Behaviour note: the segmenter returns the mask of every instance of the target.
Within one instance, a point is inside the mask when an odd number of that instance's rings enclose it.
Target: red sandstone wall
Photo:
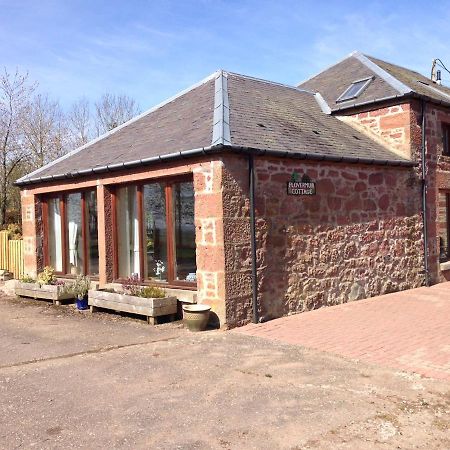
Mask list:
[[[450,271],[441,271],[439,261],[438,217],[439,203],[439,191],[450,192],[450,157],[443,155],[442,130],[441,126],[442,122],[450,123],[450,111],[443,108],[428,104],[426,116],[426,127],[427,131],[426,136],[428,175],[428,189],[429,221],[433,224],[430,231],[431,237],[430,247],[431,257],[431,266],[436,274],[432,281],[436,282],[450,280]]]
[[[409,288],[420,286],[424,283],[422,225],[420,214],[420,185],[414,170],[337,164],[313,163],[257,158],[255,162],[256,174],[256,191],[259,295],[260,315],[265,319]],[[248,182],[243,170],[247,168],[245,158],[225,158],[224,179],[224,229],[230,228],[230,233],[225,240],[225,252],[227,272],[227,321],[230,326],[240,325],[251,320],[251,291],[248,204]],[[286,195],[286,184],[294,171],[300,174],[307,173],[317,184],[317,195],[310,197],[296,197]]]
[[[342,120],[393,151],[407,158],[415,157],[415,150],[413,146],[413,136],[414,130],[411,128],[414,123],[414,108],[413,104],[407,103],[388,106],[381,108],[363,111],[356,113],[338,117]]]
[[[438,214],[439,190],[445,190],[450,191],[450,157],[442,156],[442,139],[441,122],[450,123],[450,110],[427,103],[426,108],[426,166],[427,188],[426,198],[427,206],[428,241],[428,260],[430,280],[431,284],[450,279],[450,270],[446,273],[441,271],[439,261]],[[422,115],[421,104],[417,99],[407,103],[364,111],[342,117],[341,119],[374,139],[378,140],[388,148],[392,149],[407,157],[418,162],[418,166],[415,170],[418,176],[421,176],[421,141]]]

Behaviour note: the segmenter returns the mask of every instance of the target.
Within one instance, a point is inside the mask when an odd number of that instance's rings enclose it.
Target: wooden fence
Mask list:
[[[0,231],[0,269],[4,269],[14,274],[14,278],[17,279],[21,278],[24,274],[23,240],[9,240],[7,231]]]

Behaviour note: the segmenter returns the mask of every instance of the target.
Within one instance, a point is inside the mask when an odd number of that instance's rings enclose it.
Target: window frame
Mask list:
[[[375,77],[371,76],[369,77],[368,77],[353,81],[337,99],[336,102],[337,103],[348,101],[357,98],[368,86],[374,78]],[[350,97],[346,98],[346,95],[354,85],[361,82],[365,82],[362,85],[355,94]]]
[[[89,277],[94,280],[98,279],[100,275],[91,275],[89,271],[88,244],[86,228],[86,203],[85,198],[87,192],[94,192],[97,197],[97,191],[95,187],[93,188],[86,188],[46,194],[42,196],[42,209],[43,235],[43,250],[44,266],[50,266],[50,258],[48,244],[49,229],[48,218],[48,201],[55,198],[59,199],[61,215],[62,264],[62,271],[55,271],[56,275],[69,278],[73,278],[76,276],[68,273],[67,251],[68,247],[67,212],[66,204],[68,195],[81,193],[81,211],[82,227],[83,263],[83,269],[82,274]]]
[[[193,183],[193,174],[185,174],[171,177],[148,179],[132,182],[118,184],[112,189],[113,249],[113,274],[114,282],[122,282],[126,280],[119,277],[118,233],[117,212],[117,189],[130,186],[136,186],[137,215],[139,224],[139,265],[140,281],[143,285],[156,286],[167,288],[182,288],[192,290],[197,290],[197,282],[192,282],[175,279],[175,245],[174,222],[175,213],[173,207],[173,185],[184,182],[188,182]],[[144,218],[143,201],[143,190],[144,186],[153,183],[161,183],[164,187],[165,203],[166,207],[167,253],[167,281],[152,280],[145,277],[144,268],[145,268],[144,253],[144,233],[143,222]]]
[[[442,155],[445,156],[450,156],[450,123],[444,122],[441,123],[442,141],[442,147],[443,145],[442,151]]]
[[[447,247],[445,250],[447,254],[447,259],[444,260],[440,258],[440,254],[439,257],[439,261],[440,263],[449,262],[450,260],[450,191],[442,191],[438,194],[441,195],[441,194],[445,196],[445,201],[446,221],[446,225],[447,243]]]

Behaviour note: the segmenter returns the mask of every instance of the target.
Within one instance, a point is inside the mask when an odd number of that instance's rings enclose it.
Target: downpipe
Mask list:
[[[430,279],[428,257],[429,257],[428,244],[428,231],[427,208],[426,196],[427,192],[426,164],[426,103],[423,99],[421,103],[422,123],[421,125],[422,129],[421,155],[422,165],[422,204],[423,220],[424,242],[424,259],[425,279],[425,283],[428,288],[430,285]]]
[[[254,158],[251,153],[248,157],[249,192],[250,202],[250,223],[251,245],[252,282],[252,305],[253,315],[252,319],[253,323],[259,323],[258,302],[258,286],[257,265],[256,242],[256,232],[255,209],[255,186],[254,163]]]

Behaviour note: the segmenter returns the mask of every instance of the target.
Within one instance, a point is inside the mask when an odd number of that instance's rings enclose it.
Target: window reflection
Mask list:
[[[184,182],[173,185],[174,226],[175,240],[175,274],[176,280],[190,281],[192,282],[196,281],[196,255],[195,236],[194,213],[194,191],[192,182]]]
[[[86,223],[87,254],[88,262],[88,270],[90,275],[98,275],[99,271],[98,235],[97,210],[97,200],[95,191],[90,191],[85,193]]]
[[[117,239],[118,245],[118,257],[119,267],[118,273],[120,278],[126,278],[134,274],[140,276],[139,262],[140,258],[139,245],[139,228],[137,212],[137,190],[136,186],[128,186],[117,189],[117,225],[118,235]]]
[[[84,254],[82,242],[82,221],[81,198],[81,193],[73,193],[66,196],[66,208],[67,224],[66,224],[68,244],[68,252],[67,256],[68,260],[68,273],[74,275],[83,274],[83,262]]]
[[[159,280],[167,280],[167,238],[166,215],[166,206],[164,185],[158,183],[154,183],[143,186],[144,244],[144,251],[146,252],[145,265],[145,278]]]
[[[52,198],[48,200],[48,241],[49,264],[58,272],[63,272],[62,242],[62,236],[61,217],[60,202],[60,198]]]

